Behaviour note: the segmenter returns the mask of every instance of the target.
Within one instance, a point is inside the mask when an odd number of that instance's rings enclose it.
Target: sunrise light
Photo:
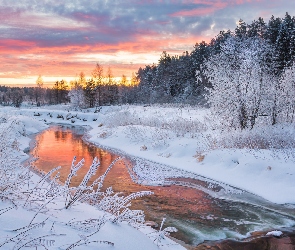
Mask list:
[[[33,85],[37,76],[42,75],[48,84],[60,79],[72,80],[79,72],[83,72],[89,77],[94,66],[99,63],[106,69],[110,67],[115,77],[120,77],[124,74],[129,77],[141,67],[153,63],[157,63],[162,52],[166,51],[173,55],[179,55],[186,51],[192,51],[194,45],[203,40],[208,42],[222,30],[234,29],[239,19],[251,21],[260,16],[268,19],[272,13],[281,17],[294,3],[284,0],[277,2],[264,0],[260,1],[231,1],[227,0],[217,1],[213,0],[207,1],[200,0],[178,1],[133,1],[115,2],[95,1],[85,4],[82,0],[67,1],[57,4],[53,1],[40,1],[33,4],[29,0],[22,1],[1,2],[0,7],[1,30],[0,47],[0,85]]]

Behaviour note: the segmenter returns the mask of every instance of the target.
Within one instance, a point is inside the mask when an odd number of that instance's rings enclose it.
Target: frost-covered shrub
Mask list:
[[[167,218],[163,218],[159,231],[157,231],[151,234],[153,235],[151,235],[154,239],[155,245],[156,243],[158,247],[159,246],[163,243],[162,242],[165,238],[165,236],[169,236],[171,232],[175,232],[179,231],[174,227],[171,227],[163,228],[164,223],[166,219]]]
[[[234,131],[226,132],[219,137],[218,142],[219,147],[230,148],[238,148],[261,149],[283,149],[294,148],[295,146],[294,127],[291,125],[287,126],[278,125],[270,127],[263,126],[265,127],[256,128],[249,131]]]
[[[169,139],[171,138],[171,134],[166,130],[157,128],[153,130],[151,135],[152,143],[152,147],[155,148],[165,148],[169,146]]]
[[[89,202],[94,205],[100,210],[111,213],[114,217],[111,222],[119,222],[126,221],[132,225],[144,222],[144,213],[141,211],[133,211],[128,208],[131,204],[131,200],[147,195],[151,195],[153,193],[149,191],[144,191],[133,193],[125,197],[118,193],[114,193],[110,186],[105,192],[100,192],[103,185],[104,179],[116,162],[122,158],[118,158],[112,162],[106,171],[103,175],[94,180],[92,184],[88,184],[91,177],[95,175],[100,165],[100,163],[97,158],[94,159],[92,164],[80,184],[76,187],[70,187],[71,180],[73,176],[77,175],[78,170],[84,165],[84,159],[83,159],[75,165],[76,159],[74,157],[72,164],[70,173],[63,187],[66,196],[65,207],[66,209],[71,207],[75,203],[79,201],[85,201]]]
[[[124,130],[125,133],[127,138],[129,138],[131,142],[133,142],[138,143],[146,140],[148,135],[148,130],[146,128],[137,126],[126,126],[126,128]]]
[[[20,164],[20,158],[18,157],[19,145],[17,139],[24,131],[23,124],[16,120],[9,119],[3,118],[0,127],[0,199],[8,199],[12,201],[20,195],[19,191],[27,184],[30,178],[30,174],[27,168],[22,168]]]
[[[119,126],[123,126],[126,128],[124,132],[126,133],[128,138],[130,138],[132,142],[137,142],[147,138],[151,144],[155,138],[151,136],[156,137],[160,130],[167,135],[169,134],[168,138],[175,137],[185,137],[194,138],[198,136],[198,133],[207,131],[208,127],[207,125],[208,121],[201,121],[196,118],[197,110],[191,107],[184,108],[184,107],[179,108],[179,110],[166,108],[167,110],[161,106],[162,110],[158,110],[157,107],[137,107],[132,108],[128,107],[121,107],[118,109],[110,108],[104,115],[103,120],[103,124],[111,128]]]
[[[110,136],[111,135],[111,131],[105,131],[101,132],[98,136],[99,138],[103,138],[104,139]]]
[[[185,119],[181,117],[174,117],[173,119],[168,122],[163,124],[162,127],[167,129],[175,133],[177,137],[183,137],[187,134],[189,134],[191,138],[197,137],[196,136],[196,134],[207,129],[206,125],[195,119]]]
[[[118,223],[119,222],[126,221],[131,224],[135,225],[139,223],[144,223],[144,215],[143,211],[139,210],[129,210],[131,209],[127,208],[131,206],[131,200],[144,196],[153,194],[152,192],[148,191],[144,191],[133,193],[127,196],[123,196],[119,193],[114,193],[111,187],[110,187],[102,194],[102,198],[99,201],[96,206],[99,210],[102,210],[110,213],[116,217],[111,221]]]
[[[108,115],[107,116],[103,122],[106,126],[111,127],[123,126],[132,125],[136,125],[140,124],[140,121],[136,113],[131,113],[130,111],[126,110],[124,111],[118,112],[114,112]]]

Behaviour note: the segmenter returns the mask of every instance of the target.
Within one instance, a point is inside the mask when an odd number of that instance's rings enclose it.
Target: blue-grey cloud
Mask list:
[[[163,50],[182,53],[183,50],[191,50],[194,44],[204,39],[208,41],[218,34],[220,30],[234,30],[238,20],[242,19],[248,23],[262,16],[267,22],[271,15],[283,18],[287,10],[291,16],[295,15],[295,1],[287,0],[124,0],[65,0],[61,1],[51,0],[24,0],[18,1],[0,0],[0,63],[5,62],[8,55],[13,59],[18,60],[19,55],[30,55],[21,60],[23,68],[25,60],[28,65],[36,65],[32,60],[34,54],[47,56],[49,58],[54,57],[54,53],[61,55],[67,54],[61,59],[55,56],[55,60],[71,60],[71,56],[78,54],[95,53],[99,54],[126,51],[130,53],[159,53]]]

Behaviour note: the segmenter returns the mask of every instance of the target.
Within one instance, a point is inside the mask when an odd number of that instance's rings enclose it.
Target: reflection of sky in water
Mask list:
[[[195,244],[202,242],[204,240],[217,240],[223,238],[245,235],[250,231],[262,229],[268,229],[277,226],[285,225],[292,222],[277,214],[268,212],[262,209],[246,204],[214,199],[208,194],[196,189],[178,186],[170,186],[166,187],[158,186],[143,186],[133,183],[125,166],[123,159],[115,164],[105,180],[103,190],[112,185],[114,191],[127,195],[133,192],[148,190],[153,191],[154,195],[140,198],[139,200],[132,201],[132,208],[144,210],[146,215],[146,220],[155,220],[159,225],[163,217],[167,217],[166,226],[174,226],[178,228],[179,232],[172,235],[188,243]],[[88,170],[94,157],[98,157],[101,163],[97,173],[91,180],[93,180],[104,173],[107,168],[117,156],[94,146],[83,141],[82,137],[85,131],[82,127],[70,126],[52,126],[51,128],[38,135],[36,139],[37,145],[34,151],[34,155],[40,158],[35,162],[35,166],[47,172],[53,168],[59,166],[63,166],[60,172],[63,183],[70,171],[70,168],[73,157],[76,156],[78,161],[84,158],[86,163],[79,171],[77,177],[74,177],[72,184],[77,186],[81,181]]]
[[[62,166],[61,173],[61,181],[64,181],[68,174],[70,170],[72,160],[75,155],[77,158],[77,162],[84,158],[85,160],[85,165],[79,170],[79,175],[81,179],[87,171],[92,162],[95,156],[99,158],[103,165],[109,164],[115,157],[96,147],[92,145],[87,144],[82,140],[82,136],[85,131],[82,127],[54,126],[37,136],[36,140],[37,142],[37,146],[34,151],[35,156],[39,159],[34,163],[37,167],[42,169],[46,172],[57,166]],[[78,183],[79,178],[75,178],[74,181]]]

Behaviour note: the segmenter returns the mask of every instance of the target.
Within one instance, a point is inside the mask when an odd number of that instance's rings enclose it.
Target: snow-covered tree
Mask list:
[[[278,101],[280,104],[281,109],[280,110],[280,120],[283,122],[289,122],[293,123],[295,120],[295,68],[295,64],[293,64],[293,66],[289,68],[287,68],[282,76],[280,87],[280,91],[278,99]]]
[[[213,88],[210,88],[207,98],[215,114],[222,118],[224,125],[240,129],[253,128],[259,115],[263,115],[267,108],[267,97],[271,94],[267,92],[273,86],[273,78],[269,71],[266,61],[269,59],[271,48],[262,40],[258,38],[248,38],[230,37],[222,44],[220,53],[213,56],[204,64],[204,73],[211,83]]]
[[[72,83],[71,81],[71,89],[68,94],[70,99],[71,105],[75,108],[81,108],[85,107],[85,101],[83,88],[81,84],[77,81],[73,81]]]

